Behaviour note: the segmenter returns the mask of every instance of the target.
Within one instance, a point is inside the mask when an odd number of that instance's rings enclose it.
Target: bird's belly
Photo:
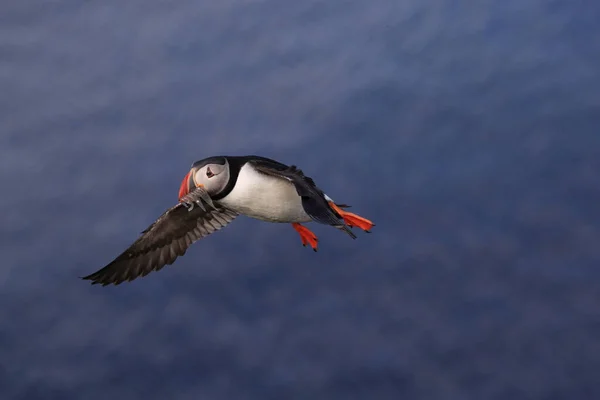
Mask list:
[[[299,222],[307,222],[312,220],[304,210],[299,196],[294,185],[286,180],[262,175],[255,171],[244,171],[244,167],[233,190],[224,198],[219,201],[223,205],[241,214],[264,221],[288,223]]]

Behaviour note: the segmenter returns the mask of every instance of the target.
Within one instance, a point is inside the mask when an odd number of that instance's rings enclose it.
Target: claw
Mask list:
[[[357,227],[363,230],[368,233],[370,233],[370,229],[376,225],[371,221],[367,219],[356,214],[344,211],[337,205],[333,201],[329,202],[330,207],[338,213],[343,219],[346,224],[351,227]]]
[[[308,243],[314,251],[317,252],[318,243],[318,239],[316,235],[311,231],[309,229],[298,223],[292,223],[293,228],[299,233],[302,244],[305,248]]]

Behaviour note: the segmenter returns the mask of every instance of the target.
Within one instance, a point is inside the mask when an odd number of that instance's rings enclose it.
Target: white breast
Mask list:
[[[302,207],[301,200],[293,184],[286,179],[268,176],[260,173],[253,169],[251,165],[246,164],[241,169],[236,184],[231,192],[219,202],[225,206],[250,217],[265,221],[290,223],[295,222],[307,222],[311,220]]]

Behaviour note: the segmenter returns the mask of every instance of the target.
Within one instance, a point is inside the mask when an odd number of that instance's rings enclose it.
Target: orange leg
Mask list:
[[[299,233],[303,246],[306,246],[308,243],[314,251],[317,251],[318,242],[318,238],[314,233],[304,226],[298,223],[292,223],[293,228]]]
[[[371,221],[367,219],[356,214],[344,211],[333,202],[331,200],[329,203],[330,207],[336,211],[343,219],[346,224],[351,227],[358,227],[366,232],[370,232],[370,230],[375,224]]]

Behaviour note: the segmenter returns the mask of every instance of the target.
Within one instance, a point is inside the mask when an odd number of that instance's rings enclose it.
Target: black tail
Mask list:
[[[349,228],[347,225],[340,225],[342,226],[337,226],[335,227],[346,233],[353,239],[356,239],[357,237]]]

